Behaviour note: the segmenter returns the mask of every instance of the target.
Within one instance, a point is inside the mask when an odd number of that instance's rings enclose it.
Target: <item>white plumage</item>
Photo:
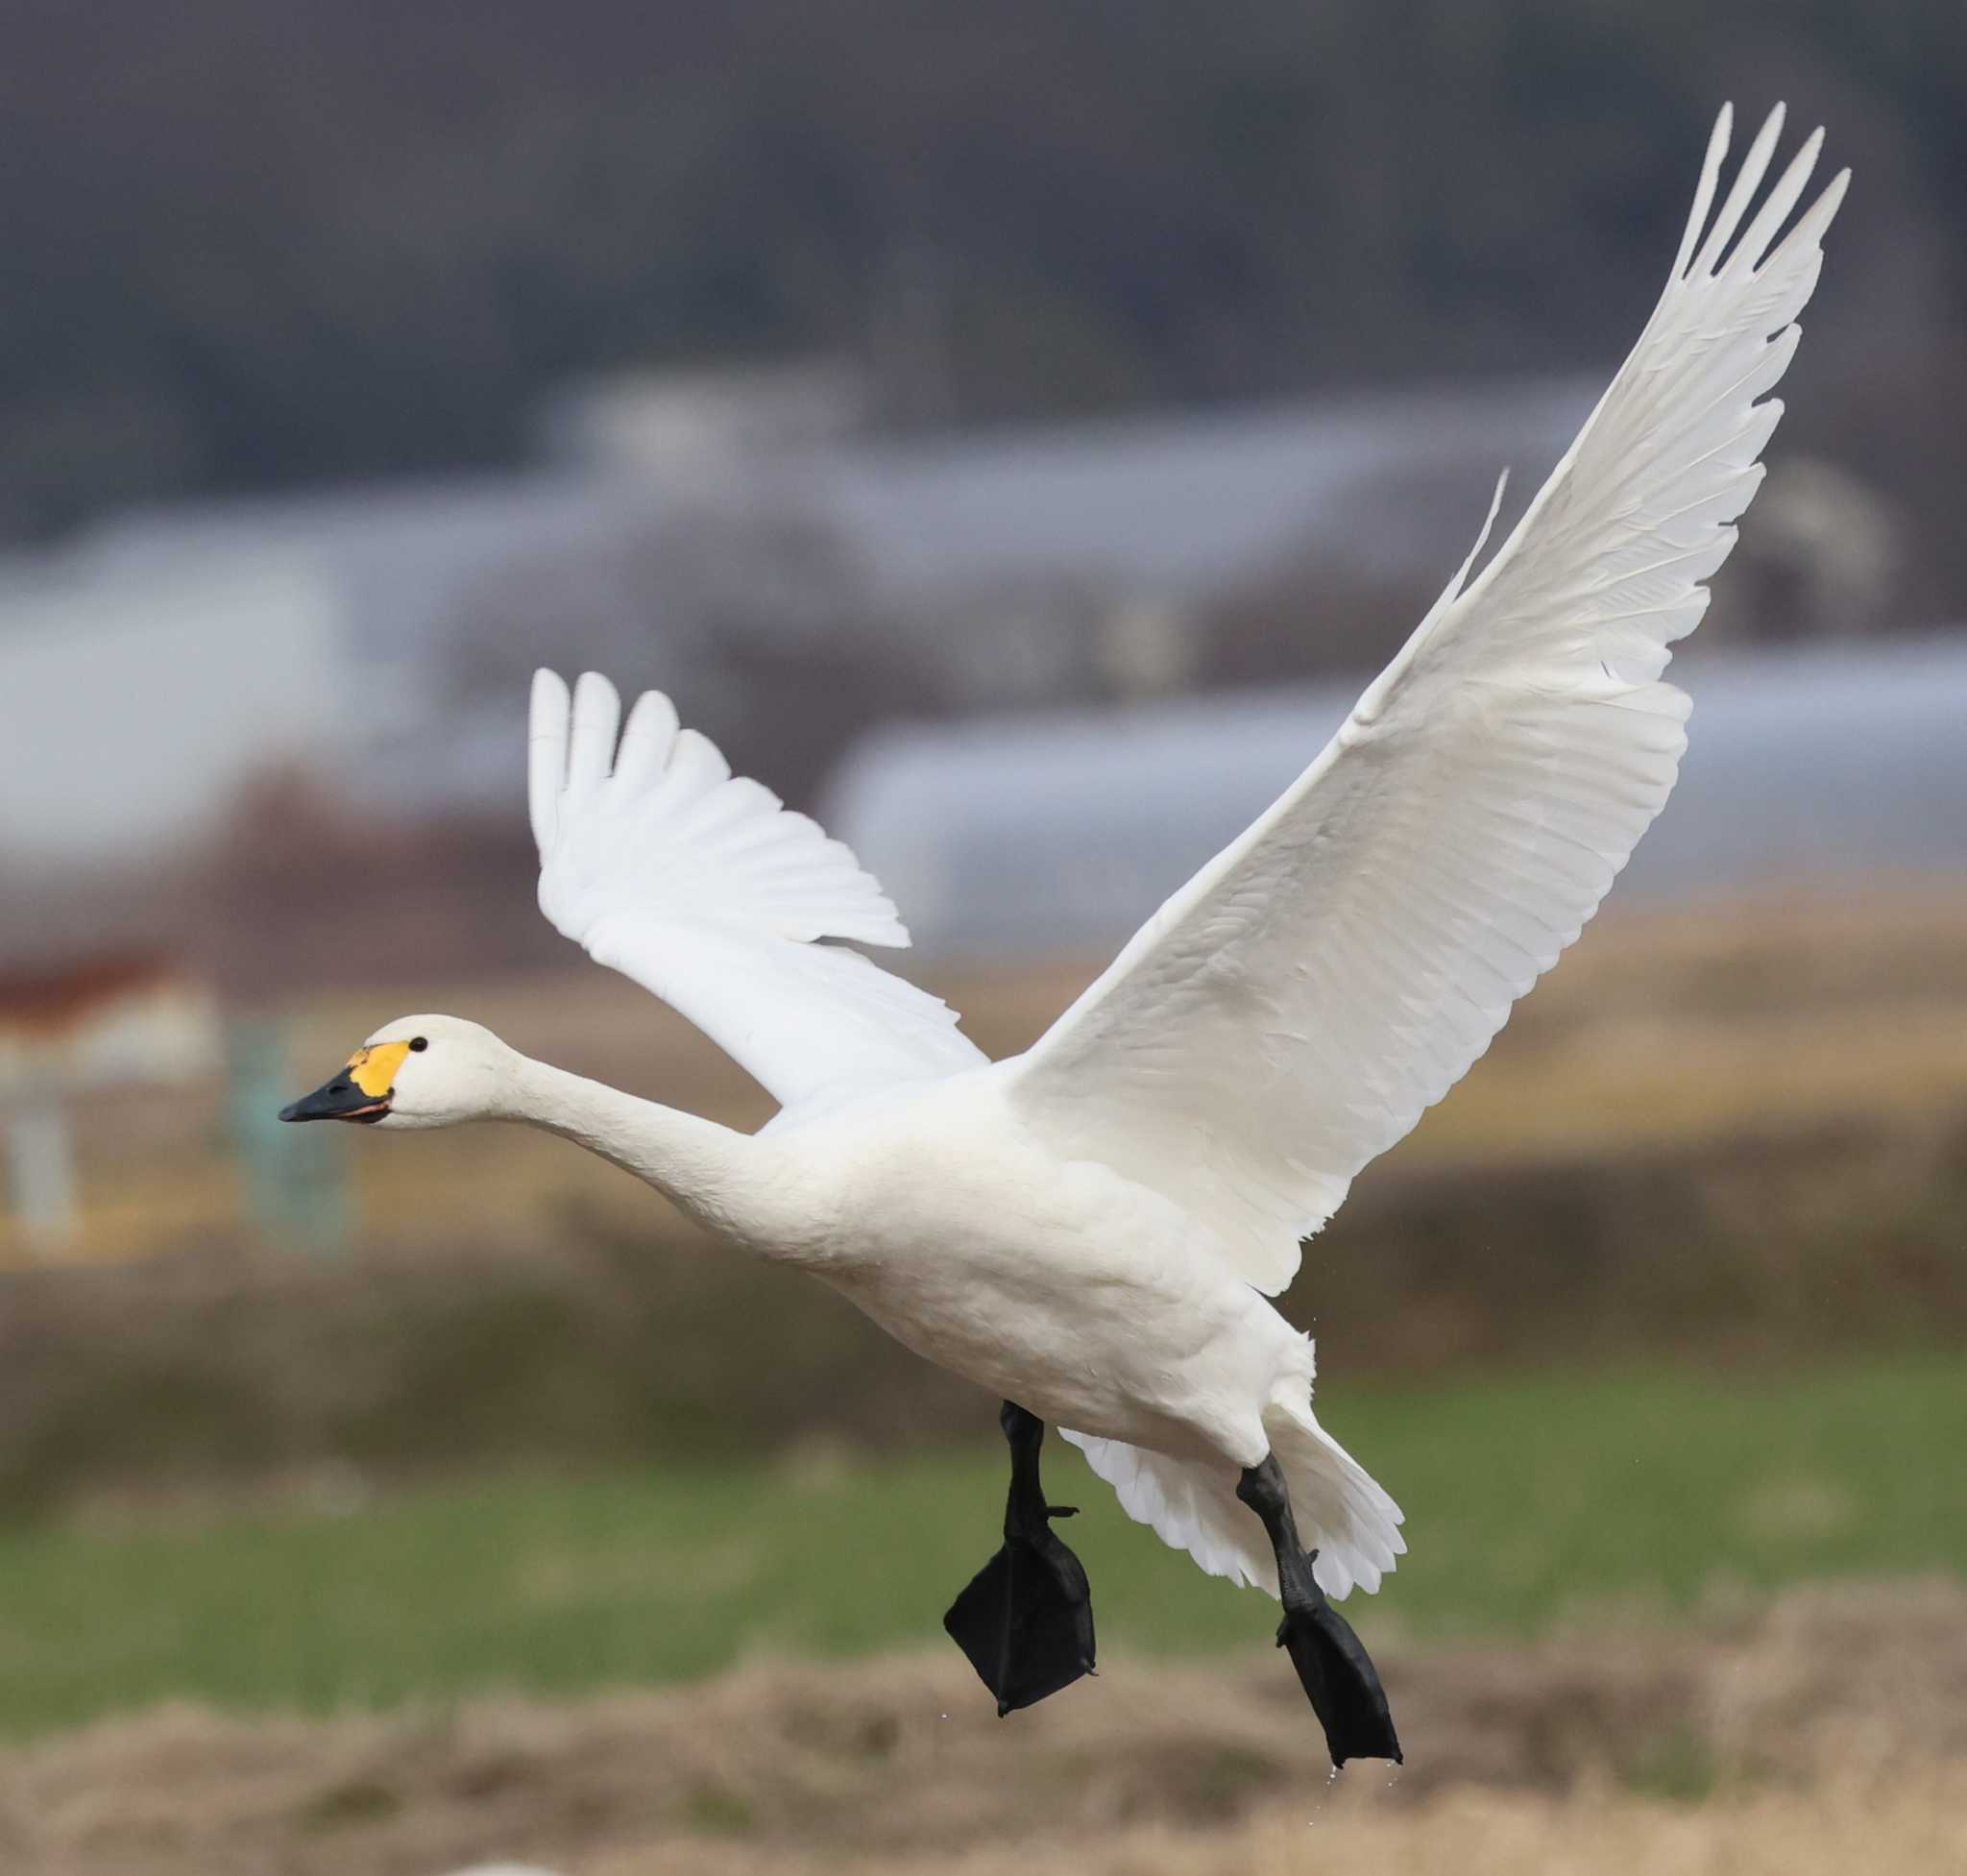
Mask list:
[[[378,1048],[413,1035],[379,1126],[427,1126],[486,1114],[553,1127],[627,1166],[725,1235],[830,1281],[910,1346],[1066,1429],[1130,1513],[1214,1572],[1276,1588],[1265,1532],[1237,1496],[1238,1472],[1275,1451],[1325,1590],[1375,1589],[1403,1548],[1400,1511],[1312,1415],[1312,1349],[1269,1304],[1356,1176],[1461,1077],[1592,913],[1674,785],[1689,701],[1662,678],[1673,643],[1697,625],[1782,409],[1769,393],[1787,366],[1847,176],[1839,175],[1776,242],[1801,198],[1822,140],[1815,133],[1757,206],[1783,122],[1780,107],[1759,133],[1712,223],[1731,117],[1716,122],[1685,235],[1658,307],[1577,440],[1486,568],[1469,577],[1488,534],[1328,746],[1275,805],[1165,905],[1047,1035],[1022,1058],[988,1064],[942,1004],[837,942],[906,944],[896,911],[848,850],[727,765],[658,694],[642,697],[620,735],[619,699],[601,677],[536,680],[529,769],[543,910],[558,929],[687,1014],[781,1101],[781,1114],[747,1137],[524,1060],[472,1024],[405,1017],[371,1038]]]
[[[983,1060],[945,1005],[849,950],[813,944],[823,938],[905,946],[909,938],[893,906],[847,848],[756,781],[735,777],[713,743],[679,725],[673,705],[659,693],[644,694],[621,731],[619,699],[604,677],[583,675],[571,699],[556,675],[542,671],[534,682],[529,729],[529,807],[542,860],[539,901],[547,919],[598,962],[623,972],[690,1017],[788,1108],[809,1103],[834,1089],[887,1084],[967,1068]]]

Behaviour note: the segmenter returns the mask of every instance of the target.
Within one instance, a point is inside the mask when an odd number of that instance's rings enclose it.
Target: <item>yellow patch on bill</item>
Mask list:
[[[395,1074],[409,1052],[407,1040],[374,1045],[358,1050],[346,1065],[351,1078],[362,1092],[376,1100],[385,1096],[393,1086]]]

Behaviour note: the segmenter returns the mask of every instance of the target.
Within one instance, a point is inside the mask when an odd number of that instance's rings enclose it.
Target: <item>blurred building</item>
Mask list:
[[[0,582],[0,854],[11,865],[76,865],[141,860],[218,811],[242,777],[259,767],[324,760],[358,716],[365,687],[331,586],[303,562],[278,553],[190,553],[125,569],[93,554],[66,557]]]
[[[341,869],[359,865],[391,916],[364,946],[370,969],[512,965],[541,955],[528,902],[520,751],[527,675],[541,662],[666,687],[739,766],[807,803],[864,735],[876,738],[837,792],[847,828],[939,941],[981,950],[1047,931],[1105,942],[1289,778],[1466,551],[1497,468],[1514,466],[1513,513],[1568,443],[1596,381],[1544,378],[1354,394],[1309,404],[904,439],[875,432],[854,376],[825,360],[784,368],[605,379],[571,388],[542,419],[549,458],[528,471],[129,511],[55,552],[0,562],[0,964],[87,952],[112,883],[133,873],[172,881],[177,912],[135,931],[186,947],[245,999],[344,970]],[[1789,849],[1748,834],[1747,804],[1792,786],[1803,802],[1882,735],[1891,747],[1826,807],[1823,841],[1861,845],[1852,814],[1893,816],[1924,756],[1934,681],[1962,695],[1963,676],[1881,663],[1741,684],[1742,709],[1795,709],[1767,770],[1741,774],[1714,803],[1747,858]],[[1740,585],[1815,632],[1888,579],[1890,518],[1808,471],[1794,476]],[[1162,700],[1160,715],[908,732],[892,726]],[[1934,749],[1931,787],[1956,800],[1952,743]],[[1882,853],[1929,825],[1918,816],[1881,828]],[[1184,705],[1172,699],[1241,688],[1272,694]],[[1330,674],[1330,692],[1277,688]]]
[[[1558,454],[1590,393],[1580,383],[1545,382],[1348,399],[1323,405],[911,442],[861,435],[850,381],[820,371],[583,386],[547,416],[557,460],[536,471],[129,511],[61,549],[0,565],[0,856],[108,860],[188,837],[252,776],[290,766],[391,815],[508,804],[517,784],[510,738],[523,700],[504,669],[493,722],[458,674],[489,635],[513,663],[577,662],[611,646],[569,642],[583,573],[672,515],[742,565],[748,540],[791,516],[849,568],[880,656],[923,671],[921,694],[953,710],[1181,687],[1197,662],[1186,636],[1209,597],[1322,540],[1331,553],[1445,568],[1464,548],[1497,463],[1543,464]],[[642,665],[682,693],[716,684],[716,630],[686,646],[664,577],[675,552],[643,555],[628,589],[609,597],[622,637],[645,647]],[[1423,466],[1461,492],[1442,539],[1372,491]],[[808,628],[792,592],[720,597],[720,629],[791,638]],[[485,601],[507,575],[543,571],[566,601],[516,620]]]
[[[1185,698],[1122,711],[1043,713],[960,724],[898,727],[868,739],[845,764],[821,814],[903,907],[917,947],[930,956],[992,961],[1112,950],[1207,858],[1233,839],[1307,766],[1357,699],[1350,682]],[[1619,902],[1746,888],[1809,886],[1861,893],[1871,882],[1967,882],[1967,739],[1959,727],[1967,691],[1967,643],[1950,638],[1713,657],[1679,675],[1695,698],[1681,783],[1619,885]]]

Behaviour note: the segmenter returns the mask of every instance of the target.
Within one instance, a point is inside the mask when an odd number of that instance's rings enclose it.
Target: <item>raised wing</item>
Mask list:
[[[1762,472],[1758,460],[1782,409],[1765,396],[1788,365],[1848,172],[1837,176],[1771,253],[1771,241],[1803,194],[1822,138],[1812,134],[1731,249],[1781,133],[1780,106],[1759,134],[1704,240],[1731,127],[1724,109],[1712,137],[1688,228],[1662,300],[1606,395],[1493,563],[1469,585],[1470,559],[1312,767],[1260,819],[1171,899],[1014,1070],[1008,1098],[1067,1151],[1107,1161],[1165,1193],[1219,1230],[1235,1269],[1265,1291],[1283,1289],[1298,1269],[1299,1242],[1337,1208],[1361,1167],[1405,1134],[1484,1051],[1518,999],[1580,932],[1673,787],[1689,700],[1661,678],[1672,643],[1694,628]]]
[[[596,960],[644,986],[710,1035],[785,1106],[952,1073],[984,1060],[943,1003],[843,946],[815,944],[822,937],[904,947],[910,939],[892,905],[848,849],[757,782],[734,776],[713,743],[680,725],[669,699],[653,691],[639,697],[619,742],[620,700],[605,677],[583,674],[571,695],[556,673],[541,670],[533,681],[529,736],[529,808],[542,862],[539,901],[549,922]]]

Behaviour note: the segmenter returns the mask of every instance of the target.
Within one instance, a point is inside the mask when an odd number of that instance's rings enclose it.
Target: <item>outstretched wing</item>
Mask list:
[[[541,670],[533,681],[529,736],[529,810],[541,859],[540,906],[550,922],[596,960],[638,982],[702,1029],[785,1106],[956,1072],[984,1060],[943,1003],[843,946],[815,943],[824,938],[905,947],[910,939],[891,904],[847,848],[755,781],[735,777],[711,741],[680,725],[669,699],[652,691],[638,698],[618,746],[620,700],[605,677],[583,674],[571,695],[556,673]]]
[[[1762,473],[1758,459],[1782,411],[1768,393],[1788,364],[1848,172],[1833,181],[1772,253],[1771,242],[1802,195],[1822,137],[1812,134],[1733,246],[1781,133],[1781,108],[1764,124],[1703,240],[1729,138],[1729,110],[1716,122],[1685,236],[1663,294],[1633,353],[1503,548],[1471,584],[1469,562],[1312,767],[1259,820],[1172,898],[1020,1063],[1008,1096],[1063,1147],[1127,1170],[1217,1228],[1239,1273],[1269,1292],[1289,1284],[1302,1237],[1323,1225],[1365,1164],[1406,1133],[1484,1051],[1518,999],[1578,935],[1674,785],[1689,700],[1661,678],[1672,643],[1692,630]]]

